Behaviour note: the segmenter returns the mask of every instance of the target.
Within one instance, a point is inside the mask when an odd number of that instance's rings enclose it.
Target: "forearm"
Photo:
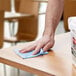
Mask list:
[[[48,0],[48,3],[46,15],[45,26],[44,35],[51,35],[51,33],[55,33],[56,28],[59,22],[63,11],[64,1],[65,0]]]

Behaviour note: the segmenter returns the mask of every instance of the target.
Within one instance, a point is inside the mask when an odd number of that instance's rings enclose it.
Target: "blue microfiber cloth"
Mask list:
[[[21,58],[25,59],[35,57],[42,55],[48,54],[48,52],[44,52],[43,49],[39,49],[41,50],[35,55],[33,55],[34,50],[31,51],[26,53],[20,53],[20,50],[22,49],[16,49],[14,50],[16,54],[20,56]]]

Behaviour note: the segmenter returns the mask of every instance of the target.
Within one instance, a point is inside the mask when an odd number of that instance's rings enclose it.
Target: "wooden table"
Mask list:
[[[12,47],[5,49],[7,48],[0,50],[0,62],[14,67],[21,69],[25,71],[31,72],[31,73],[43,76],[76,76],[76,70],[74,66],[72,64],[71,48],[71,40],[70,33],[65,33],[63,34],[58,35],[55,37],[55,41],[56,41],[54,46],[51,51],[50,51],[48,55],[41,56],[34,58],[27,59],[23,59],[16,55],[13,50],[17,48],[22,48],[26,46],[27,46],[28,43],[19,45]]]

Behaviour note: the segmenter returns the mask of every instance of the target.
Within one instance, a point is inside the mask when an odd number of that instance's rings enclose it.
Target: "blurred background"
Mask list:
[[[1,0],[0,1],[0,33],[1,37],[0,35],[1,40],[0,38],[1,42],[0,40],[1,44],[1,48],[7,48],[11,46],[14,46],[15,45],[24,43],[30,41],[37,39],[38,39],[42,36],[45,26],[45,17],[46,11],[48,0],[33,0],[35,1],[29,0],[3,0],[5,1]],[[0,76],[37,76],[24,71],[16,69],[16,68],[8,66],[9,65],[5,65],[0,63]],[[64,28],[63,15],[62,16],[62,17],[60,21],[56,30],[56,35],[59,34],[69,31]]]

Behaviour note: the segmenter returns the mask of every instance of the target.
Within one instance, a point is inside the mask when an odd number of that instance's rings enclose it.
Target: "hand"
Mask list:
[[[34,55],[38,53],[41,48],[43,48],[44,51],[46,51],[51,48],[53,47],[54,43],[54,38],[55,37],[51,36],[45,35],[47,36],[44,36],[40,39],[36,41],[30,42],[28,46],[25,46],[25,48],[19,51],[22,53],[25,53],[31,51],[31,50],[35,50],[33,53]]]

